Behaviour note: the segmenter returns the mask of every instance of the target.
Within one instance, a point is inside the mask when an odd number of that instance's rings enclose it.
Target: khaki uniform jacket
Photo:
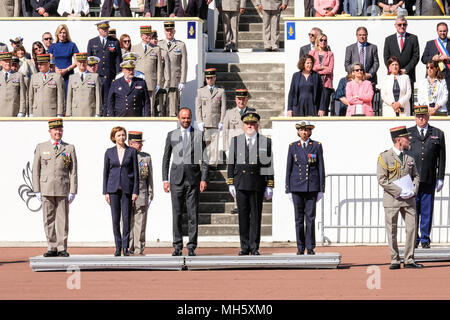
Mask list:
[[[379,185],[384,189],[383,200],[383,206],[397,208],[411,206],[416,207],[415,197],[406,200],[399,197],[402,189],[392,182],[409,174],[410,175],[415,187],[414,191],[417,195],[419,187],[419,175],[414,160],[411,156],[404,154],[402,163],[392,148],[380,154],[377,165],[377,177]]]
[[[169,50],[166,38],[158,41],[158,45],[164,53],[164,63],[169,65],[170,75],[169,84],[168,88],[177,88],[179,83],[186,83],[187,71],[188,66],[187,57],[187,53],[186,48],[184,42],[178,40],[174,40]],[[167,88],[166,86],[163,87]]]
[[[222,7],[222,11],[238,11],[241,9],[239,8],[244,8],[247,6],[245,5],[246,1],[244,0],[216,0],[216,6],[218,7]]]
[[[36,147],[33,164],[33,192],[39,192],[44,196],[66,196],[70,193],[77,194],[77,159],[74,146],[61,141],[59,149],[55,154],[54,147],[50,141],[39,143],[37,147]]]
[[[136,201],[136,208],[140,207],[147,206],[148,200],[153,200],[153,177],[152,162],[150,154],[143,152],[138,152],[137,155],[138,160],[139,178],[139,195]]]
[[[36,117],[54,117],[58,115],[64,115],[65,113],[64,107],[65,91],[63,78],[58,74],[50,72],[48,75],[46,80],[43,79],[43,73],[39,72],[32,75],[29,86],[29,113]]]
[[[2,0],[0,4],[0,17],[18,17],[20,16],[21,8],[21,1],[19,0]]]
[[[139,57],[136,63],[136,69],[144,74],[148,90],[154,92],[156,85],[163,87],[164,83],[163,84],[164,79],[169,79],[170,75],[169,68],[164,68],[164,67],[161,49],[159,46],[153,45],[148,45],[147,53],[144,53],[144,48],[141,42],[140,44],[133,46],[131,51],[137,53]]]
[[[24,77],[21,73],[17,72],[13,72],[9,74],[7,82],[4,77],[5,73],[0,71],[0,100],[2,103],[0,110],[0,117],[15,117],[20,112],[25,114],[27,111],[26,89],[26,85],[24,81]]]
[[[66,116],[83,117],[92,117],[96,115],[101,115],[102,98],[100,80],[97,73],[87,73],[83,75],[83,82],[81,79],[81,73],[75,73],[77,74],[70,75],[68,84],[67,97]]]
[[[263,10],[278,10],[282,4],[287,6],[289,1],[287,0],[257,0],[256,3],[256,5],[262,5]]]
[[[202,87],[197,90],[196,105],[196,116],[197,122],[204,122],[204,127],[217,128],[219,123],[223,123],[226,111],[226,98],[224,89],[214,86],[213,92],[211,93],[207,85]]]
[[[244,133],[243,128],[243,123],[241,120],[240,108],[236,106],[233,108],[226,111],[225,116],[223,122],[223,146],[225,151],[228,150],[230,144],[233,137],[240,135]],[[255,109],[250,107],[246,107],[246,110],[250,110],[255,111]]]

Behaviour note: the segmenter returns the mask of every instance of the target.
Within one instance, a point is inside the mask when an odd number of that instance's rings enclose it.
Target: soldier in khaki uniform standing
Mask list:
[[[288,4],[288,0],[257,0],[257,5],[258,9],[263,16],[263,29],[264,51],[272,51],[279,52],[279,47],[280,23],[281,11],[285,10]]]
[[[158,45],[162,50],[165,57],[164,60],[165,65],[169,63],[170,79],[165,79],[165,88],[168,92],[167,97],[167,103],[169,107],[169,116],[177,116],[178,110],[180,103],[180,95],[184,88],[186,81],[188,64],[186,47],[183,41],[174,39],[175,31],[175,25],[173,21],[166,21],[164,24],[164,30],[166,38],[159,41]]]
[[[100,81],[97,73],[89,73],[87,70],[87,53],[76,53],[75,56],[78,72],[70,76],[69,78],[67,94],[67,99],[66,116],[83,117],[101,116],[102,112],[101,108],[102,104],[102,98]]]
[[[414,262],[414,249],[416,238],[416,203],[415,196],[418,192],[419,186],[419,176],[414,159],[403,151],[409,148],[410,142],[406,126],[403,126],[390,129],[392,139],[394,144],[392,148],[380,154],[378,158],[377,169],[377,177],[379,185],[384,189],[383,200],[383,205],[385,210],[386,230],[391,258],[390,270],[400,269],[400,259],[397,242],[397,231],[398,213],[400,212],[405,222],[406,232],[404,259],[404,268],[422,268],[423,266]],[[399,186],[397,180],[409,176],[414,186],[412,190]]]
[[[144,141],[142,132],[136,131],[129,131],[129,145],[137,150],[137,154],[139,173],[139,196],[134,205],[130,225],[130,233],[129,250],[130,254],[143,255],[146,239],[146,233],[147,215],[150,204],[153,199],[153,183],[152,162],[150,154],[141,151]]]
[[[226,98],[224,88],[219,88],[215,85],[216,79],[216,68],[210,68],[205,70],[206,85],[198,89],[196,100],[196,120],[200,130],[204,131],[205,139],[207,148],[209,151],[209,164],[213,166],[217,166],[218,160],[218,151],[219,133],[222,129],[226,110]]]
[[[2,105],[0,108],[0,117],[24,117],[27,110],[26,87],[22,73],[11,71],[12,61],[12,54],[8,52],[0,52],[0,62],[2,67],[2,71],[0,71],[0,101],[2,101]]]
[[[151,116],[156,116],[155,103],[155,96],[163,84],[162,82],[164,78],[169,78],[170,74],[168,72],[164,75],[164,67],[161,52],[161,48],[151,43],[152,36],[153,32],[150,26],[141,26],[140,28],[142,43],[132,46],[132,51],[137,53],[139,57],[136,62],[136,70],[144,73],[148,91],[149,91],[151,111]]]
[[[44,226],[48,244],[48,252],[44,253],[44,257],[60,256],[68,258],[67,245],[68,230],[69,224],[68,218],[69,210],[69,206],[74,199],[77,192],[77,159],[74,146],[62,141],[63,129],[63,119],[51,119],[48,121],[50,137],[50,140],[37,145],[35,152],[33,164],[33,188],[37,198],[42,202]]]
[[[217,7],[222,16],[224,30],[225,40],[224,52],[238,52],[238,41],[239,23],[240,15],[244,14],[245,10],[245,0],[219,0],[215,3]]]
[[[48,117],[63,116],[65,113],[64,107],[65,91],[64,79],[58,74],[50,71],[50,54],[42,54],[37,56],[38,67],[40,72],[33,74],[30,81],[29,90],[29,109],[30,116],[39,117]]]

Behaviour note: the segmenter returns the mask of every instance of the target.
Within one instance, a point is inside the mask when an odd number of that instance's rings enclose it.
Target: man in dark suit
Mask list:
[[[430,235],[431,231],[433,214],[435,191],[440,192],[443,186],[445,171],[446,152],[444,132],[439,129],[428,124],[429,119],[428,106],[417,106],[414,108],[415,114],[416,125],[407,129],[410,136],[410,148],[405,152],[414,158],[420,177],[419,190],[416,196],[417,224],[418,222],[417,232],[420,228],[420,236],[417,234],[416,243],[416,248],[420,242],[423,248],[430,248]]]
[[[121,65],[124,76],[114,81],[113,82],[110,89],[108,99],[108,116],[113,117],[113,116],[126,117],[142,117],[140,116],[149,117],[150,115],[150,100],[145,80],[134,76],[135,65],[134,61],[128,60],[130,61],[124,61]]]
[[[167,17],[172,14],[173,14],[175,5],[175,0],[145,0],[144,11],[145,18],[146,17]]]
[[[30,5],[32,8],[32,16],[35,17],[41,17],[58,16],[57,13],[57,9],[59,4],[59,0],[30,0]]]
[[[290,144],[288,152],[286,171],[286,184],[285,188],[294,205],[297,247],[297,255],[303,255],[306,247],[308,255],[315,255],[314,249],[316,245],[315,234],[316,202],[322,198],[325,190],[325,173],[323,155],[323,151],[321,143],[310,139],[314,126],[307,121],[303,121],[299,124],[295,124],[300,140]]]
[[[102,7],[101,13],[101,17],[114,17],[116,13],[116,11],[119,11],[121,17],[131,17],[132,15],[130,7],[129,1],[125,0],[105,0]]]
[[[274,183],[272,160],[271,139],[258,133],[258,124],[261,117],[254,111],[250,111],[241,116],[244,133],[238,136],[233,137],[230,144],[227,165],[227,183],[229,187],[230,194],[237,199],[239,225],[240,243],[241,249],[238,255],[260,255],[259,251],[263,200],[264,196],[267,200],[272,199]]]
[[[315,27],[313,28],[312,28],[308,35],[309,37],[310,43],[301,47],[300,50],[299,55],[299,59],[304,55],[309,53],[312,50],[314,50],[315,42],[316,38],[324,33],[322,31],[320,28]]]
[[[108,35],[110,26],[107,20],[96,23],[99,34],[99,36],[89,40],[87,50],[88,56],[95,56],[101,59],[98,65],[98,72],[103,93],[103,99],[104,105],[102,110],[104,110],[103,116],[106,116],[108,96],[111,83],[115,78],[116,74],[121,71],[120,65],[122,61],[121,49],[119,41]]]
[[[371,81],[375,86],[377,82],[377,77],[376,73],[379,67],[378,49],[376,45],[367,42],[368,30],[364,27],[359,27],[356,32],[357,42],[351,45],[346,48],[345,61],[345,68],[348,73],[352,71],[351,66],[355,63],[360,62],[364,67],[364,71],[366,76],[366,80]]]
[[[397,32],[385,39],[384,50],[384,61],[387,62],[390,57],[394,56],[398,58],[400,62],[401,73],[409,76],[411,84],[411,92],[414,92],[414,83],[416,79],[415,74],[415,68],[420,58],[419,44],[417,36],[406,32],[406,29],[408,24],[405,17],[401,16],[396,19],[395,25]],[[411,94],[410,102],[411,110],[414,103],[414,94]]]
[[[169,16],[174,17],[198,17],[199,15],[199,10],[201,5],[200,0],[175,0],[174,13]]]
[[[425,65],[431,60],[438,61],[442,72],[445,78],[447,84],[447,88],[450,88],[450,41],[448,41],[448,27],[445,22],[441,22],[437,24],[437,29],[438,39],[427,41],[421,60]],[[447,102],[447,110],[450,106],[450,98]]]
[[[199,192],[205,191],[207,187],[208,167],[208,163],[205,150],[206,146],[202,131],[196,130],[191,127],[192,115],[190,108],[181,108],[178,115],[179,128],[168,133],[164,152],[162,168],[163,184],[164,192],[171,192],[173,221],[173,256],[181,256],[183,247],[182,228],[182,216],[185,204],[188,216],[188,230],[189,240],[187,244],[188,252],[188,256],[195,256],[195,250],[197,246],[198,230],[198,214]],[[170,170],[170,182],[169,179],[169,165],[173,153],[172,164]]]

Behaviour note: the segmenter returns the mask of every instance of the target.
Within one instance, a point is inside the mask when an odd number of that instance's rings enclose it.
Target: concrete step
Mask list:
[[[261,100],[276,101],[282,104],[284,104],[284,91],[277,91],[269,90],[265,91],[257,90],[252,90],[250,91],[249,92],[249,100],[248,105],[249,107],[253,107],[254,100],[256,101]],[[226,99],[229,100],[234,100],[235,98],[235,92],[233,91],[226,92]],[[246,87],[244,82],[242,82],[242,87],[244,88]]]
[[[198,223],[203,225],[207,224],[218,225],[238,225],[238,214],[224,213],[203,213],[198,216]],[[262,224],[271,225],[272,223],[272,214],[268,213],[262,215]],[[187,215],[186,218],[187,220]]]
[[[226,181],[227,177],[227,170],[216,170],[214,171],[209,171],[209,180],[212,181]]]
[[[231,236],[232,235],[239,235],[239,225],[198,225],[198,232],[199,236],[216,236],[223,235],[221,236],[227,235]],[[261,225],[261,236],[268,236],[272,235],[272,225]]]
[[[266,63],[262,64],[258,63],[236,63],[214,64],[209,64],[209,63],[205,65],[208,68],[216,68],[218,73],[223,72],[230,72],[253,73],[259,73],[257,72],[266,73],[284,73],[285,67],[284,63]]]
[[[264,49],[264,44],[262,40],[239,40],[239,48],[262,49]],[[224,48],[224,41],[222,40],[217,40],[216,43],[216,48]],[[284,41],[280,40],[284,38],[280,38],[279,44],[279,48],[282,49],[284,48]]]
[[[200,202],[199,205],[199,213],[230,213],[232,209],[234,209],[235,205],[234,202]],[[262,212],[265,213],[271,213],[272,211],[272,203],[270,202],[265,202],[267,201],[263,202],[263,207]]]
[[[245,81],[245,87],[250,91],[270,91],[268,90],[275,91],[284,91],[284,81],[270,81],[272,82],[264,81]],[[242,87],[242,83],[235,81],[217,81],[216,84],[221,87],[225,88],[225,90],[234,90]]]
[[[199,201],[203,203],[208,202],[230,202],[234,201],[234,199],[228,191],[206,191],[201,193],[200,194]]]
[[[228,192],[229,189],[227,184],[225,180],[214,181],[211,178],[207,186],[207,190],[212,191],[224,191]]]
[[[243,31],[239,30],[239,45],[242,41],[251,40],[258,40],[263,41],[263,35],[261,31]],[[223,41],[225,37],[223,32],[217,32],[216,42],[217,41]],[[285,38],[284,37],[284,32],[280,32],[280,40]]]
[[[284,73],[280,72],[217,72],[217,82],[234,81],[240,81],[238,82],[247,81],[268,81],[272,82],[273,81],[284,82]]]
[[[253,32],[259,32],[261,33],[263,29],[262,27],[262,23],[239,23],[239,32],[244,32],[248,31]],[[284,32],[284,23],[281,23],[280,21],[280,32]],[[223,30],[222,29],[218,29],[218,32],[223,32]]]

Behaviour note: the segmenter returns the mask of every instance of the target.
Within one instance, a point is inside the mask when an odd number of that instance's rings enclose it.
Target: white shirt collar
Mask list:
[[[402,151],[401,151],[394,146],[392,147],[393,151],[396,153],[397,157]]]
[[[425,135],[428,129],[428,123],[425,128],[423,128],[424,132],[424,136]],[[416,126],[419,133],[420,135],[420,133],[422,129],[422,128],[417,125]]]
[[[306,143],[306,147],[309,143],[310,139],[309,137],[306,141],[303,141],[301,138],[300,140],[303,147],[303,143]]]

